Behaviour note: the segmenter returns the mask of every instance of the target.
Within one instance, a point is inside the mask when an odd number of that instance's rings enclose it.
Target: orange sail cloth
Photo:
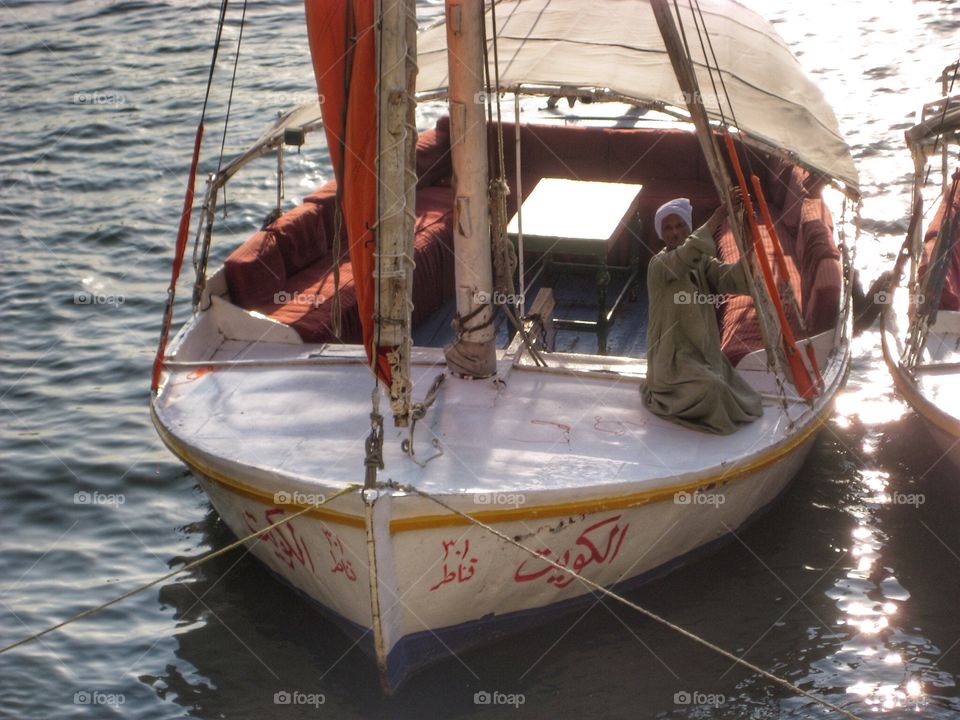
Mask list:
[[[342,210],[362,328],[363,340],[369,359],[374,351],[374,264],[375,238],[373,230],[377,219],[377,117],[378,113],[375,16],[373,0],[305,0],[306,24],[327,141],[342,201]],[[390,384],[390,368],[386,358],[387,348],[376,349],[378,377]]]
[[[724,131],[724,138],[729,158],[734,170],[738,184],[741,190],[749,226],[764,282],[778,317],[782,334],[784,353],[789,364],[797,392],[803,399],[810,399],[819,394],[801,357],[780,298],[773,275],[771,266],[761,239],[759,226],[754,215],[753,207],[745,177],[741,167],[732,136],[728,131]]]

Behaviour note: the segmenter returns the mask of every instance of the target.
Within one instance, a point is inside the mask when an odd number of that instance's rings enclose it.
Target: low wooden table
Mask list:
[[[598,300],[598,321],[567,320],[559,319],[554,322],[558,328],[598,334],[599,354],[606,354],[607,334],[621,301],[628,292],[635,299],[639,270],[639,231],[635,240],[629,242],[630,258],[627,266],[609,265],[607,261],[609,250],[635,220],[641,184],[584,181],[542,177],[521,206],[524,252],[544,253],[544,270],[549,281],[555,268],[595,269]],[[625,272],[629,278],[611,308],[607,309],[607,294],[612,272]],[[507,227],[508,234],[514,242],[518,241],[520,226],[518,214],[513,217]],[[552,259],[554,254],[589,257],[593,262],[557,262]]]

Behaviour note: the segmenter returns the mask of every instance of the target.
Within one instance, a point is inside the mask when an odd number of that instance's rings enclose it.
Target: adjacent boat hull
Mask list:
[[[914,378],[900,366],[895,348],[899,347],[897,333],[897,325],[892,308],[884,308],[882,316],[881,340],[884,359],[899,394],[922,420],[924,425],[939,447],[943,454],[935,460],[939,462],[946,457],[952,464],[955,474],[960,473],[960,420],[942,408],[927,395]],[[956,395],[951,395],[953,407],[956,407]],[[952,379],[956,379],[958,373],[953,370]]]

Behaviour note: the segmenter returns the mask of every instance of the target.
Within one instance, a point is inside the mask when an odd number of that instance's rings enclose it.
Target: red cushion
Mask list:
[[[721,328],[721,349],[735,366],[747,354],[764,347],[758,317],[751,297],[746,295],[730,296],[723,308]],[[802,307],[801,277],[794,260],[791,256],[785,255],[788,278],[783,277],[775,260],[773,243],[765,228],[761,228],[761,236],[773,271],[773,275],[779,290],[785,280],[789,283],[797,303]],[[725,262],[736,262],[740,256],[731,230],[726,228],[718,241],[718,256]],[[784,290],[780,290],[780,296],[784,298],[783,306],[787,314],[788,321],[796,337],[801,337],[800,323],[792,303],[786,302]]]
[[[287,277],[284,260],[275,234],[270,231],[259,231],[230,254],[225,262],[225,273],[231,299],[238,306],[249,308],[269,300],[284,287]]]
[[[413,301],[414,305],[412,321],[415,326],[428,317],[454,294],[455,274],[453,244],[453,226],[452,189],[444,187],[432,187],[417,192],[415,236]]]
[[[242,302],[231,292],[235,303],[292,326],[305,342],[334,342],[361,343],[362,334],[352,270],[343,242],[344,257],[340,269],[341,336],[337,338],[333,331],[333,309],[334,283],[332,256],[329,252],[313,260],[309,265],[279,282],[267,285],[263,276],[265,263],[255,262],[250,273],[259,291],[253,300],[244,295]],[[415,264],[413,296],[414,305],[413,322],[417,323],[431,314],[454,293],[454,266],[452,244],[452,196],[450,187],[431,187],[417,192],[414,260]],[[262,246],[267,258],[274,261],[281,274],[285,271],[274,232],[263,232],[248,241],[233,254],[246,257]],[[283,228],[298,227],[304,217],[315,218],[332,196],[328,193],[287,214],[279,223]],[[246,267],[234,262],[235,269]],[[294,221],[286,222],[291,214]]]
[[[333,312],[334,278],[329,258],[303,270],[289,280],[283,294],[277,296],[286,302],[280,303],[270,301],[251,308],[294,328],[305,342],[337,342],[338,338],[333,334]],[[341,334],[340,340],[349,343],[361,343],[362,334],[351,267],[348,262],[340,266]]]
[[[608,142],[604,134],[587,127],[563,126],[529,125],[522,127],[521,140],[522,165],[530,170],[535,169],[539,177],[553,177],[586,180],[602,180],[607,178]]]
[[[803,201],[806,197],[806,189],[803,183],[808,174],[806,170],[797,166],[793,166],[790,171],[784,195],[784,201],[779,210],[772,208],[771,213],[776,221],[782,224],[788,234],[793,235],[799,230]]]
[[[321,217],[323,224],[324,233],[327,239],[328,246],[332,249],[335,235],[335,220],[336,186],[335,180],[330,180],[318,189],[308,195],[304,199],[304,203],[310,202],[317,205],[321,210]],[[341,247],[347,247],[345,227],[341,231]]]
[[[287,275],[291,276],[310,265],[328,252],[330,244],[325,230],[322,206],[315,203],[303,203],[284,214],[268,227],[276,236],[285,264]]]
[[[803,302],[805,326],[812,336],[836,326],[839,311],[842,282],[842,268],[839,259],[828,258],[819,262],[811,279],[804,277]]]
[[[452,174],[452,164],[450,152],[449,117],[443,116],[438,121],[435,128],[424,132],[418,138],[416,152],[417,188],[422,189],[433,185],[444,180]]]

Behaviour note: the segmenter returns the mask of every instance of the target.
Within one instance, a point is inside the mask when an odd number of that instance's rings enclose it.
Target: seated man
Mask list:
[[[724,293],[748,294],[747,279],[740,264],[723,264],[714,257],[716,250],[713,234],[728,214],[722,204],[701,228],[691,234],[692,206],[687,198],[679,198],[662,205],[655,214],[655,229],[666,247],[651,260],[648,268],[649,320],[647,335],[647,375],[641,391],[645,405],[654,414],[687,427],[719,434],[729,434],[737,430],[737,424],[751,422],[762,415],[761,397],[736,371],[722,352],[715,306]]]

